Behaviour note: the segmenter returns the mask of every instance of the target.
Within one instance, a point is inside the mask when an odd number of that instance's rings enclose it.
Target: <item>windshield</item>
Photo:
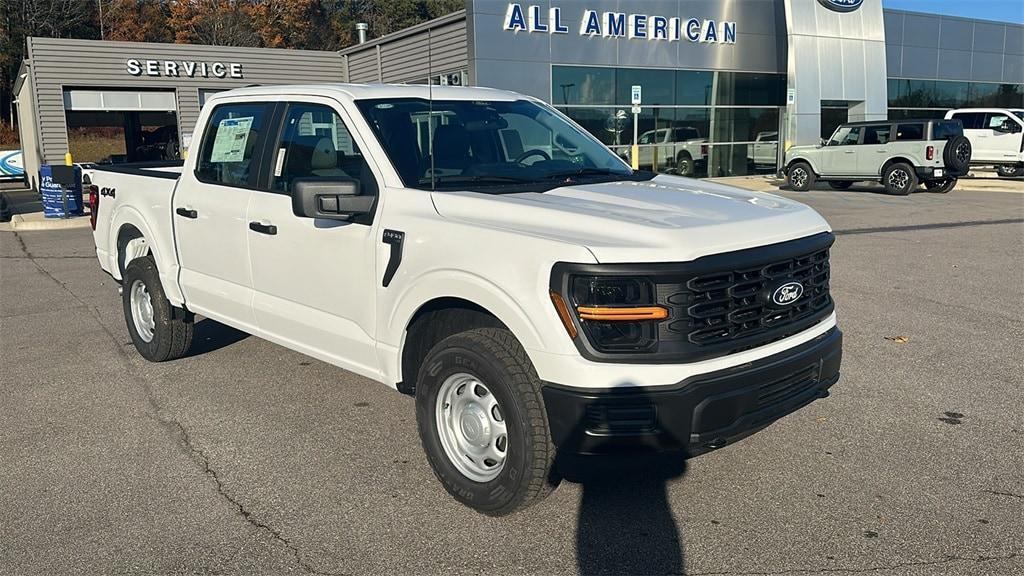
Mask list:
[[[529,101],[463,101],[402,98],[361,100],[356,102],[407,187],[423,189],[476,189],[586,179],[638,179],[641,173],[634,173],[622,160],[577,126],[549,108]]]

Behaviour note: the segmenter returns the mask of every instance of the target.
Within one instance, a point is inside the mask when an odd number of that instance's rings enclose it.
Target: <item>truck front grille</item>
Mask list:
[[[729,347],[731,352],[760,345],[792,334],[790,327],[803,325],[803,320],[821,317],[833,308],[829,290],[829,250],[825,248],[796,256],[730,270],[697,275],[680,285],[667,285],[665,302],[673,311],[672,320],[667,326],[667,332],[683,335],[690,344],[699,347]],[[786,307],[773,306],[770,301],[772,288],[789,281],[800,282],[804,292],[796,302]]]

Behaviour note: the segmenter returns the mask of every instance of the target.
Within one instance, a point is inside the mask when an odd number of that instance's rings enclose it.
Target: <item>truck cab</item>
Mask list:
[[[839,377],[842,339],[829,287],[831,230],[818,213],[792,200],[700,181],[632,169],[599,141],[547,104],[515,93],[488,89],[426,86],[315,85],[247,88],[216,94],[205,104],[185,163],[97,166],[90,188],[99,265],[120,283],[127,329],[139,354],[152,361],[176,361],[189,349],[195,315],[207,317],[413,395],[421,442],[436,476],[455,499],[485,514],[504,515],[538,502],[556,486],[555,456],[658,450],[694,455],[728,446],[826,394]]]

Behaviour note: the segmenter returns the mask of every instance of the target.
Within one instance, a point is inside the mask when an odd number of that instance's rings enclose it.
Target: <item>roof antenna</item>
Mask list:
[[[434,136],[434,130],[433,126],[434,120],[433,112],[432,87],[432,28],[428,28],[428,44],[427,48],[428,52],[428,133],[430,160],[430,169],[431,189],[432,193],[436,188],[435,165]]]

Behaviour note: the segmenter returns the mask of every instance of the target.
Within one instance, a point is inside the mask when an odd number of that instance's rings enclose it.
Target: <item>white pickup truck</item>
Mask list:
[[[97,166],[90,189],[96,250],[101,267],[120,282],[127,328],[140,355],[155,362],[176,359],[189,349],[195,315],[207,317],[414,395],[421,442],[436,475],[455,499],[488,515],[505,515],[542,499],[558,482],[556,457],[640,450],[677,451],[695,455],[727,445],[826,394],[839,377],[842,339],[829,290],[831,229],[815,211],[794,201],[701,181],[632,170],[609,149],[553,108],[533,98],[492,89],[415,86],[320,85],[245,88],[213,95],[200,114],[192,148],[184,164]]]

